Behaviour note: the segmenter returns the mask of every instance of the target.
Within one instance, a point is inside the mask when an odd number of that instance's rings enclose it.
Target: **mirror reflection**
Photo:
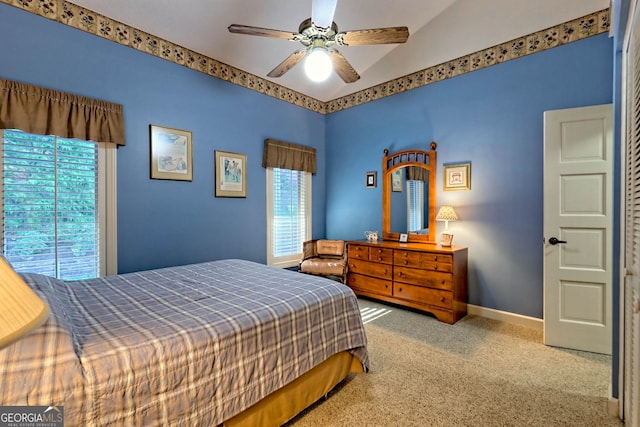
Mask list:
[[[406,166],[395,171],[391,174],[390,215],[390,231],[394,233],[428,234],[429,190],[427,170],[413,166]]]

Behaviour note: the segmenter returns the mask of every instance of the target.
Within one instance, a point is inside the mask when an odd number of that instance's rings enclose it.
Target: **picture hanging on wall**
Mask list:
[[[470,190],[471,186],[470,163],[464,163],[460,164],[444,165],[444,191],[463,190]]]
[[[215,197],[246,197],[246,155],[235,153],[215,150]]]
[[[366,188],[376,188],[377,184],[377,172],[375,171],[371,171],[366,173]]]
[[[192,181],[193,175],[192,152],[192,132],[154,125],[150,125],[150,160],[151,178],[156,179],[175,180]]]

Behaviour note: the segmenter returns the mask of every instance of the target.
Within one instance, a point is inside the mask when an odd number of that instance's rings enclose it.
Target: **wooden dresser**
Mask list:
[[[435,244],[419,243],[402,243],[391,241],[368,242],[364,241],[349,241],[348,246],[348,274],[347,283],[356,294],[413,308],[432,313],[441,321],[452,324],[467,314],[467,248],[455,246],[447,248]]]

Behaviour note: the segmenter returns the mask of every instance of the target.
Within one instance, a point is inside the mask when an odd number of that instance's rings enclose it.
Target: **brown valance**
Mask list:
[[[75,95],[63,92],[8,80],[0,79],[0,129],[19,129],[26,132],[43,135],[53,135],[66,138],[72,138],[125,145],[125,135],[123,109],[122,105]]]
[[[427,182],[429,175],[429,171],[421,167],[413,166],[408,166],[406,169],[406,180],[414,180]]]
[[[289,143],[272,139],[265,139],[264,144],[263,159],[262,166],[276,168],[305,171],[312,173],[316,173],[316,149],[311,147]]]

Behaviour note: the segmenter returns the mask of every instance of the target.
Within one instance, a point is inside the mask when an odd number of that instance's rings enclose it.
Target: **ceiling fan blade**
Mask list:
[[[351,83],[356,81],[361,78],[359,75],[351,65],[341,53],[334,49],[329,49],[329,54],[336,72],[342,79],[346,83]]]
[[[312,21],[317,27],[327,28],[331,27],[337,4],[337,0],[313,0],[312,5]]]
[[[273,78],[280,77],[300,62],[304,58],[306,53],[306,49],[301,49],[294,52],[283,61],[271,71],[268,74],[268,76]]]
[[[370,29],[349,31],[342,33],[336,34],[336,40],[339,45],[355,46],[362,45],[384,44],[405,43],[409,36],[408,28],[403,26],[404,27],[397,27]]]
[[[270,37],[289,40],[295,40],[297,35],[296,33],[291,32],[258,27],[242,25],[233,24],[228,27],[229,32],[248,35]]]

